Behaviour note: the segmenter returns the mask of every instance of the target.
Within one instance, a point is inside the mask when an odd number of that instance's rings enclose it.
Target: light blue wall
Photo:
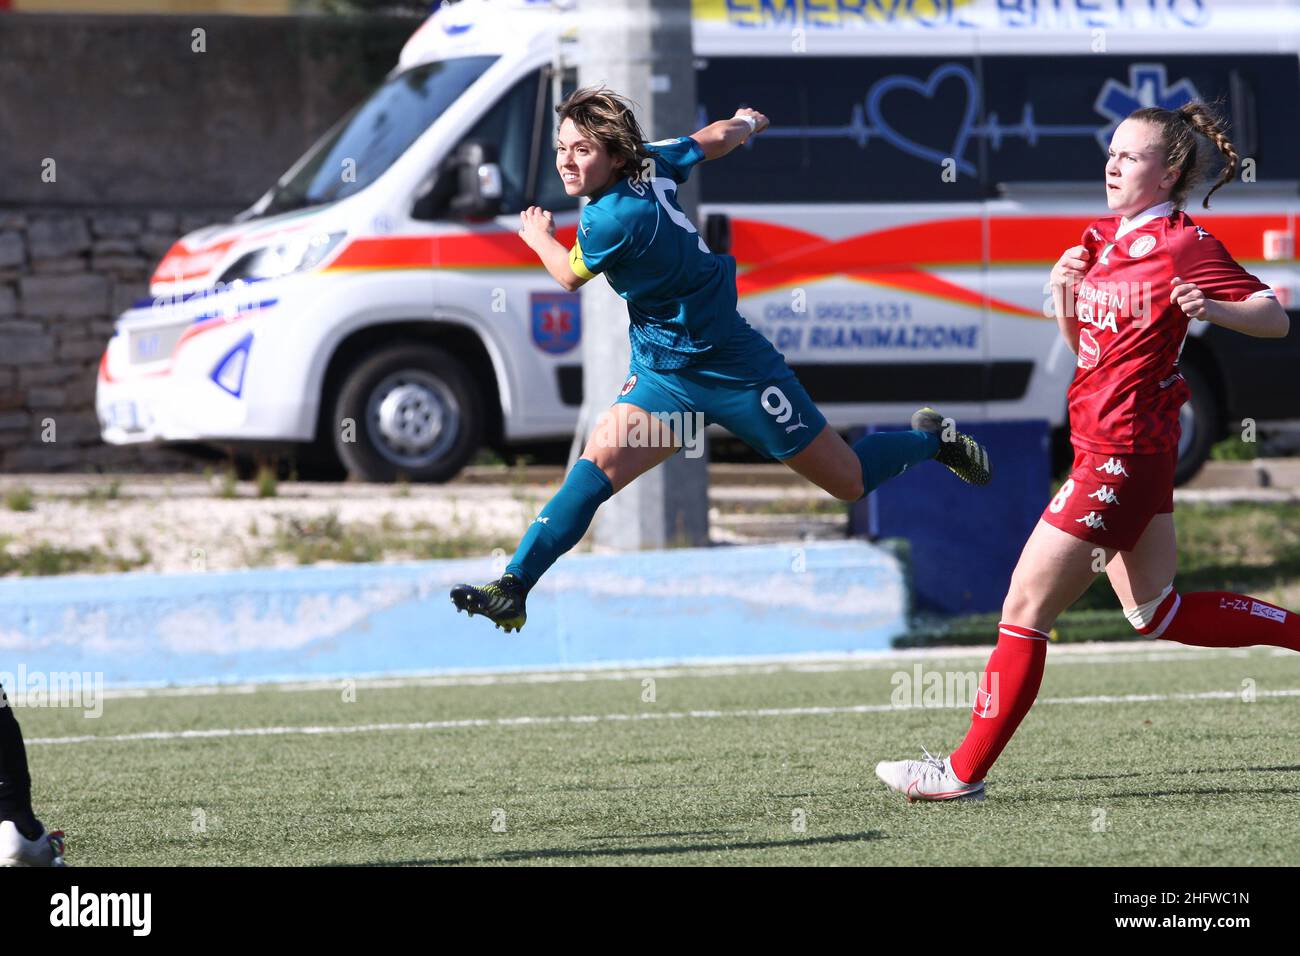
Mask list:
[[[0,580],[0,670],[102,672],[109,686],[417,673],[462,669],[505,669],[881,649],[905,629],[906,591],[902,568],[890,553],[861,541],[797,546],[717,547],[615,555],[565,556],[529,597],[527,627],[508,636],[485,620],[456,613],[447,590],[459,582],[482,583],[500,572],[486,559],[165,575],[129,574]]]

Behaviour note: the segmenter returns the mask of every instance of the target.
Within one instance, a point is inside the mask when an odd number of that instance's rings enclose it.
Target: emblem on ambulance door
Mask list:
[[[532,293],[531,298],[531,330],[534,343],[543,351],[553,354],[561,354],[572,350],[579,344],[581,332],[580,311],[580,296],[576,293]]]

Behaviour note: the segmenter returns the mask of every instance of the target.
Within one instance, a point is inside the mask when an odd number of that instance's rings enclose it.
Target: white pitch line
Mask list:
[[[403,723],[383,723],[356,725],[234,728],[176,731],[151,731],[131,734],[78,736],[27,739],[27,746],[92,743],[303,735],[327,735],[401,731],[420,731],[496,727],[536,726],[662,720],[811,716],[881,713],[909,710],[942,709],[966,709],[970,704],[935,706],[917,705],[896,707],[890,703],[833,707],[816,707],[722,710],[701,710],[628,714],[539,716],[500,718],[479,718]],[[1119,695],[1100,695],[1040,699],[1039,704],[1075,704],[1080,705],[1240,699],[1240,689],[1191,693]],[[1256,697],[1300,697],[1300,688],[1255,692]]]
[[[897,669],[924,661],[986,660],[994,648],[990,645],[971,649],[917,649],[848,656],[802,655],[784,659],[645,666],[621,665],[568,670],[470,672],[389,677],[337,677],[295,681],[272,681],[161,687],[112,688],[103,690],[103,699],[126,699],[247,695],[262,692],[312,692],[337,691],[346,679],[352,689],[378,690],[429,687],[460,687],[635,680],[647,678],[743,676],[782,673],[829,673]],[[1156,650],[1147,642],[1115,645],[1099,642],[1050,648],[1051,665],[1154,663],[1249,657],[1252,649],[1173,648]],[[1269,649],[1278,654],[1292,654],[1289,650]]]

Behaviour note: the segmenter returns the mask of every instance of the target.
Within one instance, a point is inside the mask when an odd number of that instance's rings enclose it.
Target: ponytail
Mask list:
[[[1172,188],[1170,197],[1176,209],[1182,209],[1191,191],[1204,177],[1211,160],[1198,149],[1197,135],[1203,137],[1215,147],[1225,160],[1224,168],[1203,201],[1203,208],[1209,208],[1210,196],[1235,176],[1239,162],[1238,152],[1226,135],[1226,124],[1211,107],[1201,101],[1192,101],[1174,110],[1151,107],[1134,111],[1128,118],[1152,123],[1159,128],[1166,155],[1166,164],[1179,169],[1179,177]]]

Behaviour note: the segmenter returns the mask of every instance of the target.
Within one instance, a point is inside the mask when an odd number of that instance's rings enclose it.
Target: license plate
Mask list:
[[[109,408],[109,416],[111,425],[126,431],[137,431],[141,428],[135,402],[131,401],[118,401],[111,404]]]
[[[188,321],[165,326],[131,330],[129,334],[129,359],[132,364],[141,364],[161,361],[169,358],[184,332],[189,326]]]

